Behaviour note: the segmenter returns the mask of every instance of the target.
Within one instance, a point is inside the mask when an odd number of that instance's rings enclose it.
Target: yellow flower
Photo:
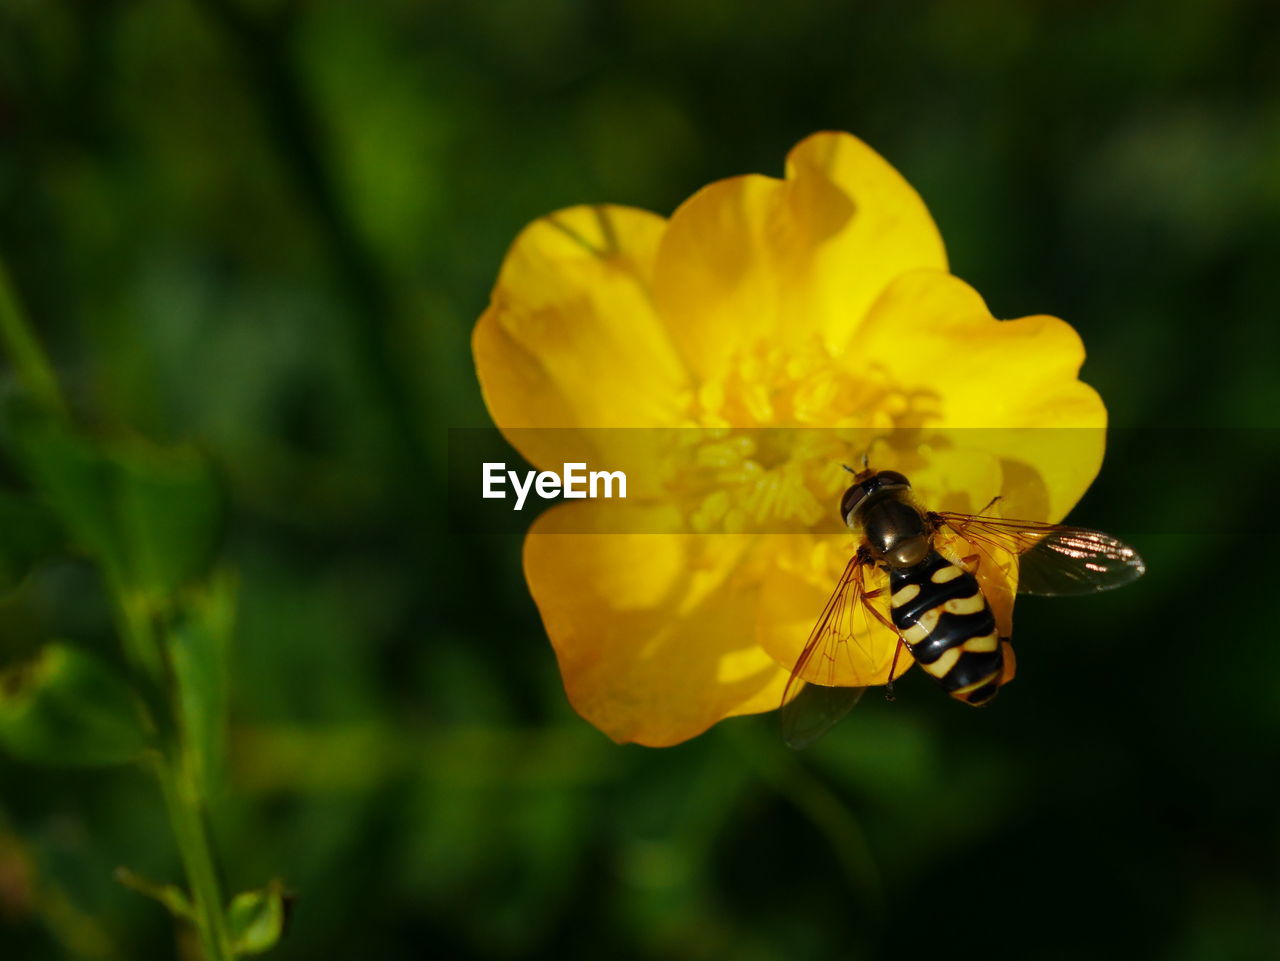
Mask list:
[[[483,394],[495,423],[530,462],[544,469],[579,459],[627,470],[634,489],[625,503],[580,500],[543,513],[526,537],[523,569],[557,655],[569,699],[584,717],[616,740],[668,746],[696,735],[723,718],[777,708],[790,669],[854,545],[835,521],[847,464],[871,447],[874,467],[902,469],[930,508],[975,511],[1000,493],[1004,516],[1059,521],[1084,492],[1101,465],[1106,414],[1098,394],[1077,379],[1084,348],[1068,324],[1047,315],[997,322],[976,292],[949,273],[941,239],[919,195],[878,154],[848,134],[820,132],[791,150],[784,180],[750,174],[710,184],[665,218],[626,206],[578,206],[536,220],[520,234],[505,259],[490,304],[473,331],[473,350]],[[861,662],[841,666],[838,684],[884,684],[897,638],[877,624],[863,637]],[[981,572],[1003,632],[1010,630],[1015,571]],[[616,431],[622,428],[702,428],[690,431]]]

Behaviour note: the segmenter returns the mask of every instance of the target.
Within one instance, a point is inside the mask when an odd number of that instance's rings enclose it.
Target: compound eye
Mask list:
[[[840,512],[841,510],[841,520],[846,521],[850,514],[866,496],[866,491],[863,485],[857,484],[847,489],[842,498]]]
[[[880,487],[902,486],[906,487],[910,487],[908,480],[903,474],[895,471],[882,471],[877,474],[876,478]]]

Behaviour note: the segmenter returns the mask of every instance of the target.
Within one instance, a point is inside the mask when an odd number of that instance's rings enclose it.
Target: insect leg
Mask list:
[[[883,588],[864,593],[860,598],[863,608],[897,636],[898,640],[891,664],[888,681],[886,687],[886,699],[890,701],[895,700],[894,687],[894,673],[901,651],[906,643],[897,627],[871,604],[871,600],[883,593]]]
[[[894,674],[900,653],[905,644],[900,635],[896,646],[889,674],[889,679],[886,686],[885,699],[891,702],[896,700],[896,696],[894,690]]]

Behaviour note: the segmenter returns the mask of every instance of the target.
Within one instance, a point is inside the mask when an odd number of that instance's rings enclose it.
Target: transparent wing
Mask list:
[[[834,681],[838,658],[850,656],[849,643],[855,633],[854,616],[862,609],[867,561],[861,554],[855,554],[848,564],[793,668],[783,696],[780,718],[784,741],[794,749],[802,749],[826,733],[854,707],[866,689],[862,687],[843,687],[802,680],[801,675],[807,673],[812,677],[828,676]]]
[[[1018,594],[1051,596],[1082,595],[1115,588],[1133,582],[1145,572],[1145,562],[1134,549],[1111,535],[1085,528],[1029,521],[1009,520],[956,513],[937,512],[933,515],[977,550],[999,563],[993,551],[1018,556]]]
[[[866,687],[835,687],[797,682],[800,687],[799,693],[784,705],[782,712],[783,739],[791,749],[801,750],[824,735],[851,711],[866,691]]]

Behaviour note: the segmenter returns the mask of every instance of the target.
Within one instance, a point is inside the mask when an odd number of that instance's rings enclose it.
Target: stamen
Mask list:
[[[858,473],[844,462],[856,444],[867,444],[866,429],[882,434],[903,427],[921,425],[937,417],[935,399],[901,389],[880,370],[853,375],[814,337],[810,343],[784,351],[774,342],[759,342],[737,354],[723,378],[702,384],[697,390],[693,422],[705,430],[695,432],[694,449],[681,455],[666,479],[674,493],[702,492],[689,502],[688,522],[692,531],[809,531],[829,517],[843,487],[837,465],[850,473]]]

